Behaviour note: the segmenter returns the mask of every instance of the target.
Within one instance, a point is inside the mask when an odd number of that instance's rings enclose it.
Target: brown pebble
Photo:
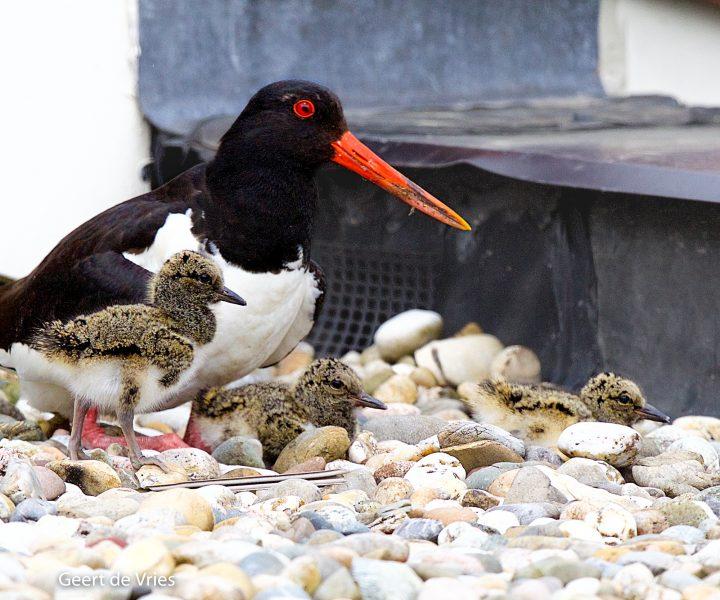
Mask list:
[[[520,469],[514,469],[501,474],[489,485],[487,491],[496,496],[505,497],[507,494],[519,470]]]
[[[474,522],[477,520],[477,515],[470,508],[464,507],[440,507],[424,511],[424,518],[436,520],[442,522],[445,527],[452,523],[457,521]]]
[[[231,470],[223,474],[221,478],[224,479],[228,479],[246,477],[256,477],[261,475],[261,473],[251,468],[247,467],[240,467]]]
[[[390,477],[404,477],[407,472],[416,464],[411,461],[394,461],[379,468],[372,474],[378,484],[383,480]]]
[[[288,469],[284,474],[290,474],[308,472],[316,472],[323,471],[326,466],[326,461],[323,457],[317,456],[311,458]]]
[[[655,509],[647,509],[635,512],[633,516],[634,516],[636,522],[638,535],[651,534],[658,534],[665,530],[669,525],[668,521],[664,514],[660,511]]]
[[[479,508],[486,510],[492,507],[499,505],[501,499],[484,490],[476,489],[469,489],[464,495],[461,501],[462,506]]]

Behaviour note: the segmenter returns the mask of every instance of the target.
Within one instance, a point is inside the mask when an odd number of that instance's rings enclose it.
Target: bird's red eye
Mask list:
[[[315,106],[310,100],[304,99],[296,102],[293,106],[293,110],[296,116],[300,118],[305,119],[311,117],[315,112]]]

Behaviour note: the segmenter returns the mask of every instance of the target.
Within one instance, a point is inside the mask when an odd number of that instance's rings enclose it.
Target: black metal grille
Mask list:
[[[319,356],[339,356],[350,350],[359,350],[371,344],[374,332],[380,324],[397,313],[413,308],[433,308],[435,299],[434,272],[440,259],[439,254],[396,252],[363,248],[334,242],[315,242],[313,246],[313,258],[323,269],[326,279],[326,294],[325,303],[318,320],[307,339]]]

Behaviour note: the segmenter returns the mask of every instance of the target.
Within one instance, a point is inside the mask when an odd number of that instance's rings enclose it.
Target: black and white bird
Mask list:
[[[50,381],[28,356],[27,344],[36,328],[49,321],[67,319],[113,305],[143,302],[150,272],[157,272],[167,258],[181,250],[195,250],[211,258],[221,267],[226,286],[241,291],[248,304],[242,308],[224,303],[213,306],[218,330],[212,341],[195,352],[194,378],[184,388],[171,391],[159,405],[168,408],[192,399],[200,389],[225,384],[263,366],[274,364],[290,352],[310,330],[322,303],[324,288],[322,271],[309,257],[317,193],[314,176],[317,169],[331,160],[358,174],[435,219],[462,230],[471,229],[463,218],[384,162],[348,131],[339,99],[328,89],[306,81],[284,81],[271,84],[258,91],[223,137],[213,161],[193,167],[161,187],[102,212],[66,236],[30,275],[20,280],[0,286],[0,364],[17,369],[26,397],[38,408],[70,415],[73,406],[70,394]]]

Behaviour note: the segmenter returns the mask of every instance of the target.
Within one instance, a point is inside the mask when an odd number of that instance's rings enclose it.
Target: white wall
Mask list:
[[[0,97],[0,223],[0,274],[19,276],[28,273],[62,237],[76,226],[103,209],[147,190],[139,175],[149,156],[149,134],[138,108],[136,93],[137,25],[135,0],[23,0],[0,3],[0,70],[3,79]]]
[[[695,105],[720,106],[720,6],[699,0],[601,0],[599,31],[600,74],[607,93],[615,95],[652,94],[670,95],[685,103]]]

